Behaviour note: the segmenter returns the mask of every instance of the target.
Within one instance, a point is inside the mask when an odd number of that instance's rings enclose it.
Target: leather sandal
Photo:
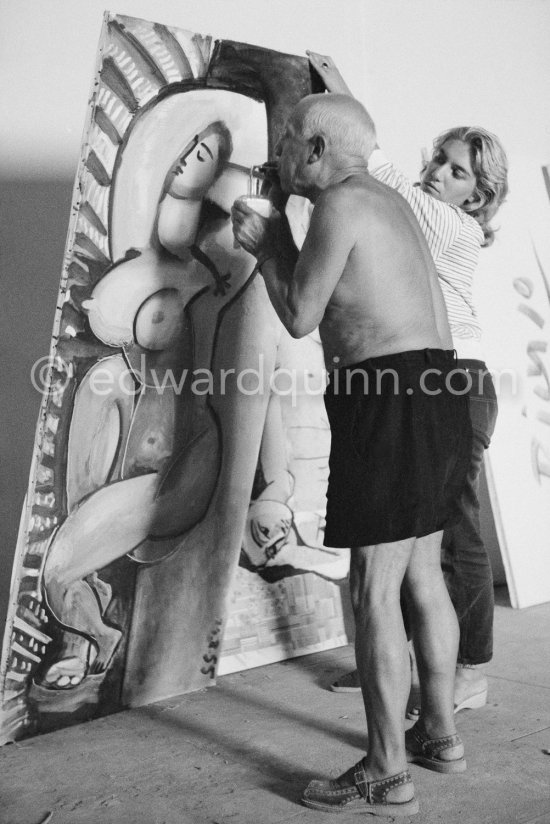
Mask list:
[[[457,773],[466,771],[466,761],[463,754],[463,743],[457,734],[435,739],[429,739],[423,727],[418,723],[405,732],[405,740],[407,760],[410,763],[417,763],[431,770],[442,773]],[[457,749],[459,753],[456,757],[448,757],[452,749]],[[447,757],[441,757],[447,751]]]
[[[313,780],[307,787],[301,800],[304,806],[324,812],[336,812],[351,811],[379,816],[403,816],[416,814],[419,809],[418,802],[414,795],[414,787],[408,770],[385,779],[369,782],[366,777],[362,760],[335,780]],[[413,793],[411,798],[403,802],[388,800],[388,795],[396,788],[410,783]]]

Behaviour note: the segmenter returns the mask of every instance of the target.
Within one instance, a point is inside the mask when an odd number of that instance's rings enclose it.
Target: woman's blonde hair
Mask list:
[[[473,217],[481,226],[485,238],[484,247],[493,244],[495,230],[489,224],[508,194],[508,162],[503,146],[495,135],[483,128],[462,126],[451,128],[438,136],[434,141],[433,150],[435,155],[444,143],[450,140],[461,140],[469,146],[472,166],[476,179],[475,199],[482,201],[471,206],[466,204],[461,207]]]

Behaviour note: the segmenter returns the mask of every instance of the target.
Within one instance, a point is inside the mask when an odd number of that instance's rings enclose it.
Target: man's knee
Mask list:
[[[417,566],[412,569],[408,570],[405,576],[405,582],[410,601],[410,599],[417,600],[430,597],[430,593],[445,584],[443,572],[442,568],[440,564],[428,564],[424,566]]]
[[[351,553],[350,574],[350,592],[352,606],[356,620],[364,620],[368,617],[400,605],[400,590],[407,563],[407,554],[400,545],[397,552],[393,555],[390,545],[380,545],[375,547],[366,547],[354,548]]]
[[[442,576],[442,562],[441,541],[442,533],[438,532],[418,539],[416,539],[409,564],[406,571],[406,579],[411,587],[421,587],[437,580]]]

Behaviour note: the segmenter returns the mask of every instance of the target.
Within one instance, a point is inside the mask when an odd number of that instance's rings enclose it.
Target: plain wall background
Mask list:
[[[2,0],[0,7],[0,71],[3,93],[0,128],[1,230],[0,234],[2,366],[0,614],[5,617],[19,515],[27,484],[40,397],[29,380],[33,363],[48,353],[77,163],[104,10],[149,19],[219,38],[229,38],[300,55],[308,48],[332,55],[357,97],[368,106],[377,124],[380,144],[407,174],[417,175],[421,152],[441,130],[460,123],[477,123],[499,134],[509,153],[511,194],[497,221],[503,227],[494,246],[482,254],[479,289],[488,358],[494,367],[505,365],[519,347],[499,314],[498,295],[503,283],[503,272],[517,265],[519,274],[525,250],[534,236],[550,272],[549,208],[540,170],[550,159],[550,47],[550,3],[545,0],[233,0],[123,0],[106,8],[105,0]]]

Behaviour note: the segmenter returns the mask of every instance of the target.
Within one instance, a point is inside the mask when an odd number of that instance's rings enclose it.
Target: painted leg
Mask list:
[[[86,676],[90,665],[94,663],[97,656],[97,647],[82,635],[64,630],[58,659],[47,669],[40,682],[51,689],[69,689],[79,685]],[[101,615],[103,616],[112,598],[112,589],[110,585],[103,581],[95,573],[87,577],[87,582],[94,592],[99,603]]]
[[[110,587],[97,577],[96,572],[131,550],[148,536],[151,523],[154,497],[158,482],[158,474],[149,474],[110,485],[96,492],[72,512],[54,536],[47,555],[44,571],[44,585],[46,601],[54,616],[63,627],[67,628],[59,660],[50,667],[43,680],[51,687],[66,688],[77,685],[85,676],[87,669],[90,673],[105,671],[120,640],[120,631],[105,624],[102,617],[111,598]]]
[[[73,628],[95,646],[95,655],[91,653],[91,648],[76,641],[76,636],[69,640],[59,661],[52,665],[43,679],[45,684],[51,687],[64,688],[78,685],[88,673],[98,673],[106,670],[121,638],[122,634],[119,630],[109,626],[103,622],[100,603],[92,587],[84,580],[67,584],[62,580],[50,578],[47,585],[47,599],[48,605],[56,617],[62,615],[70,620]],[[74,649],[76,655],[65,656]]]

